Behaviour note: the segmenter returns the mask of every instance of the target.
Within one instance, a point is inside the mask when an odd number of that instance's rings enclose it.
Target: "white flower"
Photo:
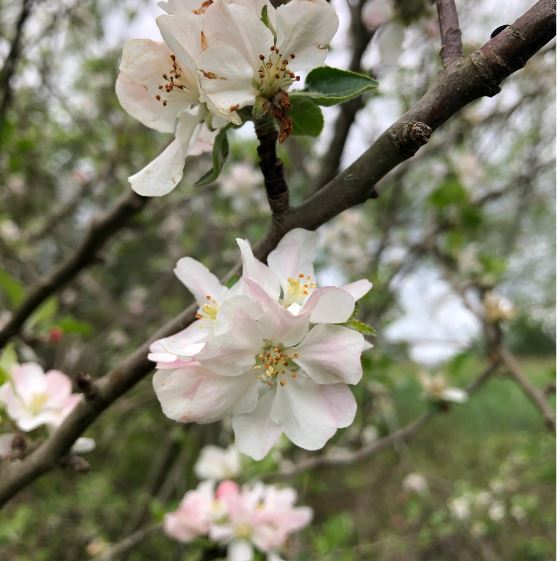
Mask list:
[[[198,478],[203,479],[212,479],[219,480],[236,477],[240,474],[241,466],[241,456],[237,449],[232,445],[225,449],[220,448],[212,445],[207,445],[201,451],[200,456],[194,466],[194,471]]]
[[[237,124],[241,122],[237,114],[238,109],[255,104],[258,97],[270,102],[270,111],[281,121],[281,141],[289,132],[286,115],[289,105],[286,91],[293,82],[299,80],[297,72],[321,65],[325,60],[328,45],[338,27],[338,19],[333,8],[324,0],[294,0],[275,9],[269,2],[228,2],[224,0],[216,0],[206,12],[204,31],[208,47],[198,61],[201,72],[200,83],[210,110]],[[262,7],[266,7],[268,26],[262,21]]]
[[[516,311],[513,305],[510,301],[493,291],[489,291],[484,296],[483,302],[486,318],[491,322],[509,321],[516,315]]]
[[[419,494],[423,494],[427,492],[428,488],[427,482],[426,478],[422,475],[418,473],[410,473],[403,479],[402,486],[405,491],[413,492]]]
[[[501,521],[505,516],[505,508],[504,504],[499,501],[495,501],[490,507],[488,513],[489,517],[492,521],[497,522]]]
[[[469,499],[465,496],[461,496],[453,499],[449,503],[449,509],[452,515],[459,520],[465,520],[471,517],[471,508]]]
[[[454,387],[448,387],[446,379],[442,374],[430,375],[422,371],[418,376],[425,393],[431,399],[438,401],[444,401],[456,403],[462,403],[466,401],[468,397],[467,393],[462,389]]]

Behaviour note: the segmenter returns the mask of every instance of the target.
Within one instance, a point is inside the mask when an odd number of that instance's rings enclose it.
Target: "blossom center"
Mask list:
[[[29,409],[31,413],[36,415],[40,412],[44,405],[48,400],[49,397],[47,393],[42,392],[33,394],[32,398],[29,404]]]
[[[317,284],[313,281],[311,276],[300,273],[297,278],[289,277],[287,280],[288,285],[282,299],[282,304],[285,308],[289,308],[293,304],[303,304],[309,295],[317,288]]]
[[[260,353],[256,357],[256,364],[254,368],[258,373],[258,379],[270,387],[273,387],[277,381],[283,388],[287,383],[287,377],[294,379],[297,377],[297,366],[294,361],[298,356],[297,352],[288,352],[282,344],[276,344],[271,341],[265,341]]]
[[[242,523],[235,526],[235,534],[237,538],[244,539],[250,538],[252,534],[252,530],[250,526],[248,524]]]
[[[198,309],[198,311],[196,314],[196,319],[203,319],[216,320],[220,307],[216,299],[209,295],[205,295],[206,303]]]
[[[191,93],[191,88],[185,78],[184,73],[177,60],[175,54],[170,54],[170,70],[166,73],[162,73],[163,83],[158,86],[159,93],[155,96],[157,101],[161,102],[163,107],[166,107],[168,99],[165,99],[165,94],[169,94],[176,90]]]
[[[260,53],[259,58],[261,64],[258,70],[258,76],[255,82],[255,86],[264,98],[270,99],[281,90],[285,90],[291,85],[293,81],[299,81],[300,77],[293,73],[288,67],[289,59],[294,59],[295,55],[284,56],[274,45],[270,47],[270,54],[266,56]]]

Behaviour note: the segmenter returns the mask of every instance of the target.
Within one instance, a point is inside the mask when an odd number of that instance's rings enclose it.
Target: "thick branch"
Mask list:
[[[283,163],[277,156],[276,149],[278,134],[272,118],[268,118],[255,122],[255,129],[259,144],[257,149],[260,160],[260,168],[264,177],[264,181],[267,194],[268,201],[274,217],[279,218],[289,210],[289,196],[288,187],[284,176]]]
[[[463,48],[462,43],[462,35],[459,24],[457,9],[454,0],[436,0],[436,4],[442,47],[440,53],[444,68],[456,60],[462,57]]]
[[[130,218],[139,212],[149,200],[130,191],[121,197],[115,205],[105,213],[93,220],[83,240],[73,253],[48,276],[40,280],[37,285],[33,286],[26,298],[7,323],[0,331],[0,349],[4,346],[9,339],[18,334],[26,321],[41,304],[85,268],[94,263],[98,256],[98,252],[110,238],[114,234],[122,228]]]
[[[286,232],[296,227],[314,229],[349,207],[364,202],[369,198],[376,183],[399,163],[407,159],[427,140],[429,132],[437,128],[468,103],[484,95],[493,95],[499,91],[498,84],[516,70],[522,67],[529,58],[555,35],[555,0],[540,0],[533,8],[470,57],[453,65],[438,77],[425,95],[411,110],[392,126],[357,160],[347,169],[299,207],[286,213],[280,221],[275,221],[266,237],[254,253],[263,260]],[[96,399],[83,401],[44,443],[24,460],[6,466],[0,476],[0,504],[4,503],[25,486],[56,465],[58,459],[68,452],[75,440],[108,406],[150,372],[152,367],[146,357],[151,340],[145,343],[119,366],[101,378],[97,384],[98,392]],[[173,334],[193,322],[196,307],[192,305],[155,334],[152,340]]]

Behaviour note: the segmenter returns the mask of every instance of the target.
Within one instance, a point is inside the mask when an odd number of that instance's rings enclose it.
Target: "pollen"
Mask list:
[[[204,319],[215,320],[217,317],[219,309],[219,305],[217,301],[210,295],[205,295],[206,304],[199,308],[199,309],[195,316],[197,320],[198,319]]]
[[[305,275],[301,272],[296,278],[290,276],[287,280],[287,287],[283,295],[281,302],[284,307],[287,308],[293,304],[303,304],[306,299],[317,287],[317,285],[310,275]]]
[[[290,84],[300,78],[288,69],[289,60],[294,59],[294,54],[284,56],[274,44],[270,48],[270,55],[260,54],[259,59],[262,63],[258,70],[258,78],[255,85],[263,97],[270,100],[281,90],[286,90]]]
[[[265,341],[261,351],[256,357],[256,364],[253,369],[257,372],[258,379],[267,386],[272,387],[277,383],[282,387],[286,386],[288,382],[287,378],[296,379],[297,375],[297,366],[293,361],[298,355],[298,353],[289,353],[282,344],[275,344],[270,341]]]
[[[176,55],[171,53],[169,56],[169,62],[170,70],[162,74],[163,83],[158,86],[158,90],[162,93],[170,94],[176,90],[181,91],[191,91],[187,84],[182,78],[183,76],[183,72],[177,60]],[[163,107],[166,107],[168,100],[163,98],[159,93],[154,97],[157,101],[161,102]]]

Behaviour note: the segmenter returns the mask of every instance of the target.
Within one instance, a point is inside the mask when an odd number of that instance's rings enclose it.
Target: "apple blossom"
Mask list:
[[[294,314],[302,313],[313,306],[311,319],[313,323],[341,323],[347,321],[353,311],[355,302],[361,298],[371,289],[372,285],[366,278],[338,288],[328,287],[318,290],[313,264],[316,258],[318,237],[316,232],[297,228],[287,233],[268,257],[266,265],[255,258],[247,240],[237,240],[241,251],[243,266],[243,277],[252,279],[258,284],[273,298]]]
[[[14,366],[10,374],[10,380],[0,388],[0,403],[4,404],[8,415],[22,431],[30,431],[42,425],[57,427],[73,409],[82,397],[78,394],[73,394],[71,380],[64,374],[56,370],[51,370],[45,373],[39,365],[34,363],[25,363]]]
[[[227,560],[232,561],[251,561],[254,556],[254,548],[266,553],[268,561],[280,561],[278,553],[285,544],[290,535],[308,525],[312,517],[311,508],[294,506],[297,498],[295,490],[290,488],[281,489],[257,483],[240,487],[234,481],[225,480],[213,491],[213,482],[202,482],[197,489],[186,493],[177,511],[165,515],[164,530],[168,535],[182,542],[192,541],[195,537],[207,535],[212,541],[227,548]]]
[[[292,131],[292,125],[287,115],[290,105],[287,91],[290,85],[300,79],[298,72],[311,69],[322,64],[326,57],[328,45],[338,27],[338,19],[334,10],[326,0],[294,0],[275,9],[269,2],[228,2],[224,0],[215,0],[204,15],[204,34],[207,46],[198,62],[201,74],[200,83],[210,111],[236,124],[242,124],[237,112],[242,107],[254,105],[264,112],[270,111],[279,122],[281,128],[279,139],[284,140]]]
[[[220,480],[238,476],[241,469],[241,456],[237,449],[232,445],[226,449],[222,449],[216,446],[208,445],[203,448],[197,461],[194,466],[194,471],[198,478],[203,479],[211,479]]]
[[[419,375],[419,380],[423,388],[426,395],[430,398],[437,401],[444,401],[458,403],[462,403],[466,401],[468,397],[466,391],[455,387],[449,387],[445,378],[442,374],[430,375],[425,372],[421,372]]]
[[[295,316],[275,301],[254,281],[243,279],[247,292],[260,306],[260,314],[249,314],[240,309],[234,317],[234,329],[210,338],[192,362],[174,370],[157,370],[152,383],[166,416],[181,422],[210,422],[231,416],[238,449],[256,459],[263,458],[283,432],[298,446],[311,450],[320,449],[338,429],[352,424],[356,409],[356,402],[346,384],[356,384],[362,376],[361,355],[367,344],[360,333],[341,326],[324,324],[310,326],[311,311],[320,307],[320,301],[327,292],[316,292],[310,297],[303,313]],[[345,322],[352,310],[346,310]],[[339,289],[347,297],[351,297]]]

